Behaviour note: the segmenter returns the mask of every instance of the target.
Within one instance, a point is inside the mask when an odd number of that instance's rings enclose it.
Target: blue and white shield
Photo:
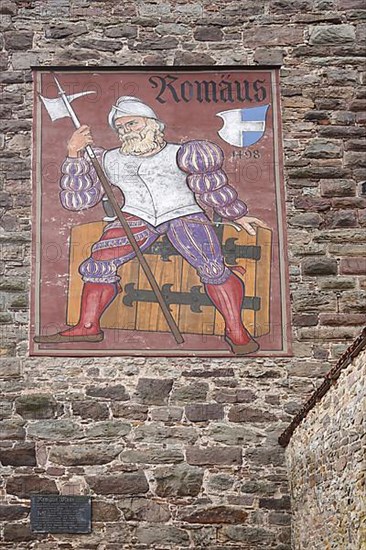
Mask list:
[[[215,115],[222,118],[224,122],[224,126],[218,131],[218,135],[225,141],[230,144],[239,147],[248,147],[258,142],[263,136],[265,132],[266,116],[269,105],[266,105],[257,107],[238,109],[223,111]]]

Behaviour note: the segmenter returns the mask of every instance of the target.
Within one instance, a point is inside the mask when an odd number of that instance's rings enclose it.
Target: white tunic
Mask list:
[[[186,180],[187,176],[178,166],[176,158],[180,145],[172,144],[167,144],[164,148],[154,155],[147,157],[122,154],[119,148],[107,151],[103,158],[103,167],[106,175],[112,184],[120,188],[125,198],[125,203],[121,210],[139,217],[152,225],[157,226],[167,221],[189,214],[203,212],[197,203],[193,192],[189,187]]]

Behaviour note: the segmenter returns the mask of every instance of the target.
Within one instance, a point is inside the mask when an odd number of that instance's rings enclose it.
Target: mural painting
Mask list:
[[[31,353],[37,355],[144,355],[255,356],[289,354],[288,295],[278,88],[278,71],[269,69],[172,70],[164,69],[143,70],[35,70],[35,119],[33,167],[34,211]]]

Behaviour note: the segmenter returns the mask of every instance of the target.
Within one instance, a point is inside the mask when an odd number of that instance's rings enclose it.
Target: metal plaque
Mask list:
[[[50,533],[91,533],[91,497],[87,496],[72,496],[50,495],[31,495],[31,529],[33,532]]]

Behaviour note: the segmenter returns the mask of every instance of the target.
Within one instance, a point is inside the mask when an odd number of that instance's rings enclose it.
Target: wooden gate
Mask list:
[[[224,331],[224,322],[222,316],[211,303],[195,270],[176,252],[164,235],[158,239],[145,253],[147,259],[181,332],[208,335],[222,335]],[[258,227],[255,236],[250,236],[245,230],[237,231],[232,225],[219,226],[218,235],[221,241],[226,265],[231,266],[241,266],[246,271],[243,276],[237,273],[245,284],[245,297],[242,307],[243,322],[253,336],[257,337],[268,333],[270,326],[270,278],[272,235],[271,230]],[[123,291],[106,310],[101,319],[102,328],[124,329],[144,331],[165,332],[169,331],[164,317],[143,271],[136,260],[132,260],[119,269]],[[83,282],[78,271],[79,265],[90,255],[92,245],[101,237],[105,222],[95,222],[72,227],[71,237],[67,324],[74,325],[78,322]]]

